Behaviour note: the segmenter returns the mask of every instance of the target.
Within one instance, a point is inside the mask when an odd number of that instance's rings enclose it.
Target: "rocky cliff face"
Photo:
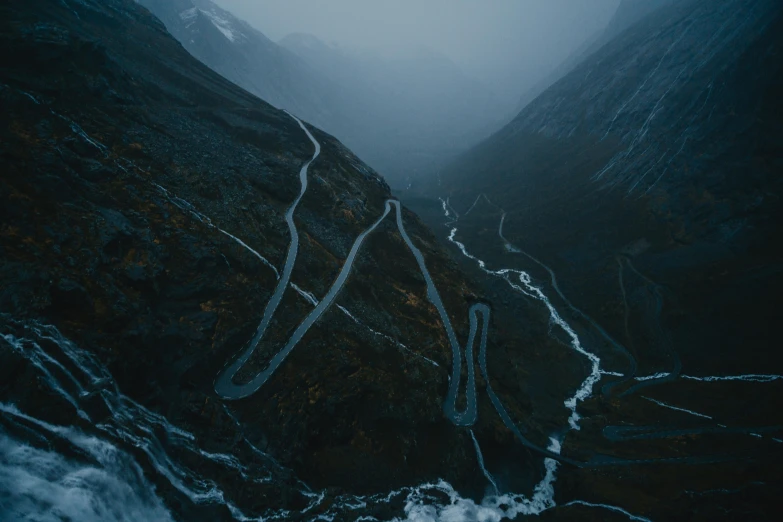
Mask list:
[[[251,338],[281,273],[290,238],[283,214],[300,192],[299,168],[313,155],[313,145],[295,120],[224,79],[190,56],[149,12],[130,0],[41,1],[4,4],[0,9],[0,103],[2,107],[0,201],[0,351],[4,434],[39,453],[60,447],[67,458],[85,459],[82,432],[134,457],[176,518],[213,520],[275,512],[301,518],[329,510],[357,509],[334,499],[341,492],[388,492],[390,488],[443,478],[466,491],[482,491],[484,480],[474,469],[475,451],[470,432],[452,426],[442,413],[452,351],[417,264],[390,217],[368,238],[336,303],[311,330],[265,388],[246,400],[225,403],[214,394],[214,380],[221,369]],[[383,179],[331,136],[309,127],[323,150],[308,172],[309,186],[294,216],[300,238],[298,257],[283,301],[250,369],[261,369],[334,282],[356,237],[382,215],[390,191]],[[477,293],[414,214],[404,210],[405,229],[422,251],[459,335],[467,333],[467,307]],[[486,415],[475,430],[488,448],[514,446],[500,419]],[[333,487],[320,501],[299,479],[315,487]],[[512,397],[512,412],[526,406]]]

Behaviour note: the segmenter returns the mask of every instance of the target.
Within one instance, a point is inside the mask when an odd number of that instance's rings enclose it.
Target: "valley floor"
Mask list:
[[[402,198],[433,230],[461,267],[476,277],[493,303],[494,327],[519,332],[520,338],[548,323],[541,313],[546,304],[529,289],[538,287],[580,341],[582,347],[600,361],[600,376],[587,397],[577,403],[579,429],[567,429],[567,412],[554,401],[547,403],[531,392],[539,410],[560,411],[563,456],[594,464],[579,468],[563,466],[555,484],[555,499],[560,506],[545,513],[543,519],[604,519],[608,516],[636,520],[733,520],[737,515],[762,520],[775,509],[776,493],[783,485],[779,471],[783,458],[783,420],[778,399],[783,392],[783,376],[775,374],[751,374],[691,375],[671,349],[667,325],[660,320],[667,290],[638,271],[629,257],[618,257],[617,299],[621,306],[595,310],[584,307],[582,294],[572,293],[569,280],[561,281],[542,259],[529,255],[518,245],[509,243],[503,235],[504,210],[479,195],[473,204],[455,209],[449,201],[414,197]],[[525,346],[514,347],[523,352],[520,362],[531,374],[530,388],[547,397],[567,397],[575,382],[591,373],[586,355],[561,349],[572,343],[567,331],[549,317],[549,335],[560,345],[542,357]],[[529,285],[520,285],[516,275],[524,273]],[[490,473],[497,463],[487,462]],[[489,345],[490,355],[499,348]],[[710,358],[708,349],[701,356]]]

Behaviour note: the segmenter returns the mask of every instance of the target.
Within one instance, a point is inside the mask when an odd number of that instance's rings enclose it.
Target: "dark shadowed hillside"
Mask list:
[[[580,64],[601,48],[623,32],[634,26],[638,22],[655,11],[678,0],[622,0],[619,5],[614,15],[607,26],[590,37],[553,71],[522,96],[519,102],[517,112],[521,111],[531,102],[552,85],[572,71]]]
[[[491,277],[500,269],[524,270],[569,313],[586,346],[602,359],[602,367],[621,375],[592,402],[596,416],[582,432],[566,438],[564,446],[594,443],[607,436],[616,443],[605,447],[613,455],[643,450],[638,440],[614,438],[614,425],[650,425],[650,414],[640,403],[655,401],[703,414],[691,418],[717,430],[745,425],[780,427],[783,423],[778,382],[783,371],[783,357],[778,349],[783,257],[780,234],[783,155],[782,88],[783,13],[779,2],[766,0],[692,1],[661,8],[621,33],[530,103],[512,122],[431,180],[427,193],[449,199],[444,206],[461,217],[450,226],[454,252],[469,268],[478,265],[459,250],[482,259]],[[656,452],[668,448],[676,455],[761,453],[779,458],[778,435],[734,439],[727,435],[709,436],[698,430],[640,437],[656,440]],[[745,488],[743,480],[734,483],[735,466],[688,471],[689,481],[709,477],[726,489]],[[762,488],[751,499],[720,497],[726,519],[746,508],[762,519]],[[432,226],[445,220],[440,202],[410,200]],[[661,405],[657,425],[675,427],[688,419],[672,418]],[[707,520],[719,517],[718,509],[699,508],[695,513]],[[596,491],[593,498],[619,502],[621,496]],[[694,488],[661,476],[673,491]]]
[[[300,238],[290,284],[257,351],[237,378],[246,380],[262,369],[335,282],[357,237],[382,216],[391,192],[383,179],[334,138],[298,121],[227,81],[190,56],[146,9],[129,0],[62,2],[38,1],[2,5],[0,80],[2,123],[0,194],[0,393],[3,462],[17,462],[41,481],[27,493],[31,504],[13,503],[9,509],[45,510],[46,502],[66,502],[54,485],[69,469],[95,469],[97,485],[76,483],[72,494],[91,494],[96,510],[105,506],[108,483],[142,492],[141,505],[152,508],[148,483],[177,520],[221,520],[268,513],[302,519],[298,511],[344,513],[358,508],[342,493],[388,493],[394,488],[445,479],[464,492],[481,492],[484,480],[474,469],[473,433],[456,427],[442,414],[453,353],[438,312],[428,300],[422,270],[397,229],[395,209],[366,240],[337,299],[260,391],[241,401],[224,401],[213,389],[218,373],[251,339],[280,280],[291,237],[283,215],[302,190],[300,170],[315,152],[306,127],[322,149],[307,173],[308,187],[292,217]],[[420,249],[460,339],[467,336],[468,306],[477,301],[476,292],[413,213],[404,210],[402,220],[410,240]],[[474,432],[490,452],[519,451],[499,417],[484,415]],[[507,388],[499,391],[518,420],[530,407]],[[400,513],[405,502],[396,497],[372,507],[378,513]],[[50,474],[32,464],[36,458],[63,464]],[[514,383],[516,370],[497,363],[505,381]],[[520,466],[534,476],[541,463],[521,461]],[[319,498],[310,488],[333,488]],[[18,483],[2,478],[3,491]]]
[[[697,301],[734,289],[748,288],[749,277],[777,278],[773,263],[780,255],[777,243],[767,241],[780,217],[780,102],[776,93],[781,84],[781,67],[777,57],[781,16],[775,1],[724,1],[719,8],[705,2],[689,2],[664,10],[645,20],[637,30],[624,33],[539,97],[509,125],[454,164],[441,183],[465,208],[482,192],[508,211],[504,231],[510,242],[523,244],[583,283],[586,295],[598,292],[597,305],[608,297],[601,288],[607,288],[617,267],[614,257],[623,254],[638,256],[638,263],[675,284],[682,299],[690,295]],[[776,357],[771,344],[760,350],[755,364],[763,366]],[[727,333],[711,328],[709,345],[720,346]],[[767,331],[770,344],[775,338],[763,323],[754,322],[752,331]],[[758,314],[737,314],[751,322],[761,318]],[[756,302],[766,307],[768,298],[739,305],[744,309]],[[605,277],[606,286],[595,284],[594,277]],[[711,313],[732,314],[728,309],[713,309]]]

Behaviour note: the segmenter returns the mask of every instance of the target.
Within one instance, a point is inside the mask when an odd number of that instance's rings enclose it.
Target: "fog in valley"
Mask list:
[[[517,114],[527,100],[557,78],[562,65],[602,34],[618,8],[619,0],[592,0],[586,3],[569,0],[494,0],[490,2],[439,0],[428,1],[368,2],[361,0],[316,1],[312,0],[217,0],[219,5],[250,24],[301,60],[309,73],[318,77],[317,99],[311,106],[303,106],[301,94],[292,104],[281,103],[336,135],[397,188],[405,188],[422,175],[433,174],[445,161],[493,133]],[[261,97],[276,105],[273,95]]]
[[[359,0],[316,1],[312,0],[217,0],[219,4],[248,21],[274,41],[279,41],[291,33],[311,34],[328,43],[355,50],[374,50],[391,55],[409,56],[424,49],[444,54],[468,75],[479,79],[501,98],[518,99],[521,93],[554,69],[576,48],[595,33],[604,29],[619,4],[619,0],[595,0],[576,2],[572,0],[492,0],[485,2],[470,0],[448,0],[379,2]]]

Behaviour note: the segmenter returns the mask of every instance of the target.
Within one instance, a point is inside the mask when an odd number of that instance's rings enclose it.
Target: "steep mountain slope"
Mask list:
[[[477,439],[491,455],[515,456],[530,483],[543,467],[540,459],[528,459],[484,395],[480,400],[482,414],[472,431],[458,427],[443,413],[455,348],[442,318],[446,309],[460,340],[469,334],[468,306],[478,302],[477,293],[414,214],[387,202],[391,193],[382,179],[331,136],[299,122],[227,81],[188,55],[157,19],[131,0],[36,1],[0,6],[0,102],[2,108],[0,200],[0,423],[3,499],[2,518],[74,508],[68,498],[91,498],[67,516],[79,519],[91,508],[102,521],[139,502],[159,514],[164,507],[183,520],[225,520],[265,514],[302,520],[327,512],[361,514],[360,501],[346,493],[382,492],[365,511],[388,517],[401,513],[410,490],[389,491],[443,478],[464,492],[482,492],[486,480],[475,468]],[[248,398],[233,402],[215,394],[215,378],[253,336],[277,286],[291,275],[274,318],[239,381],[260,372],[333,286],[349,257],[355,262],[342,290],[266,384]],[[527,398],[518,393],[520,365],[496,359],[488,364],[504,385],[497,392],[531,437],[546,440],[544,423],[566,416],[565,410],[533,414]],[[378,222],[353,259],[352,244]],[[510,342],[508,334],[490,332],[492,342]],[[298,479],[316,487],[331,487],[318,496]],[[292,249],[292,230],[298,231],[298,251]],[[436,287],[440,310],[430,301]]]
[[[775,93],[781,82],[781,66],[775,55],[779,48],[780,13],[776,2],[736,0],[719,5],[697,1],[672,6],[646,20],[637,30],[624,33],[527,107],[513,122],[459,161],[441,181],[466,206],[481,192],[509,211],[504,230],[511,243],[522,243],[581,281],[597,307],[608,296],[592,278],[600,275],[608,288],[619,254],[640,254],[639,263],[676,286],[681,299],[709,300],[732,287],[747,288],[748,278],[760,270],[772,281],[776,276],[773,267],[780,254],[777,243],[769,241],[780,213],[779,101]],[[777,358],[763,343],[758,350],[758,369]],[[712,346],[724,346],[728,332],[716,328],[709,336]],[[772,332],[759,323],[751,330],[766,331],[767,342],[774,342]]]
[[[739,459],[732,464],[645,470],[645,490],[680,503],[680,508],[705,519],[730,519],[745,511],[750,518],[769,519],[774,514],[772,492],[780,483],[771,470],[780,459],[783,358],[777,346],[781,304],[783,253],[780,230],[783,186],[783,108],[779,94],[783,85],[783,13],[779,2],[768,0],[690,0],[662,8],[618,36],[532,102],[510,124],[458,160],[428,184],[429,195],[442,197],[461,217],[441,234],[466,266],[493,281],[512,270],[525,271],[567,317],[586,348],[601,359],[601,368],[620,374],[585,406],[594,414],[580,432],[569,432],[563,447],[602,446],[607,455],[638,455],[665,451],[677,456],[718,455]],[[635,474],[629,473],[612,490],[604,485],[579,490],[599,503],[617,504],[631,492],[618,493]],[[711,490],[746,491],[751,480],[764,484],[744,498],[712,496],[713,506],[683,507]],[[433,227],[444,220],[440,201],[408,201]],[[752,426],[775,432],[755,431],[745,438],[728,431]],[[748,475],[747,454],[756,452],[761,463]],[[674,509],[650,518],[687,518]],[[712,487],[695,485],[708,479]]]
[[[324,43],[312,35],[292,34],[280,41],[281,45],[300,57],[335,84],[340,86],[351,102],[344,109],[356,115],[351,119],[358,127],[346,131],[345,138],[351,147],[397,185],[406,186],[424,173],[440,166],[443,162],[486,138],[507,116],[500,101],[488,88],[466,74],[448,57],[425,48],[420,48],[393,58],[369,51],[359,52]]]
[[[599,49],[611,41],[621,33],[631,28],[638,22],[655,11],[678,0],[622,0],[619,5],[614,15],[605,28],[589,38],[550,74],[522,96],[518,105],[517,113],[522,111],[526,106],[553,84],[565,76]]]

